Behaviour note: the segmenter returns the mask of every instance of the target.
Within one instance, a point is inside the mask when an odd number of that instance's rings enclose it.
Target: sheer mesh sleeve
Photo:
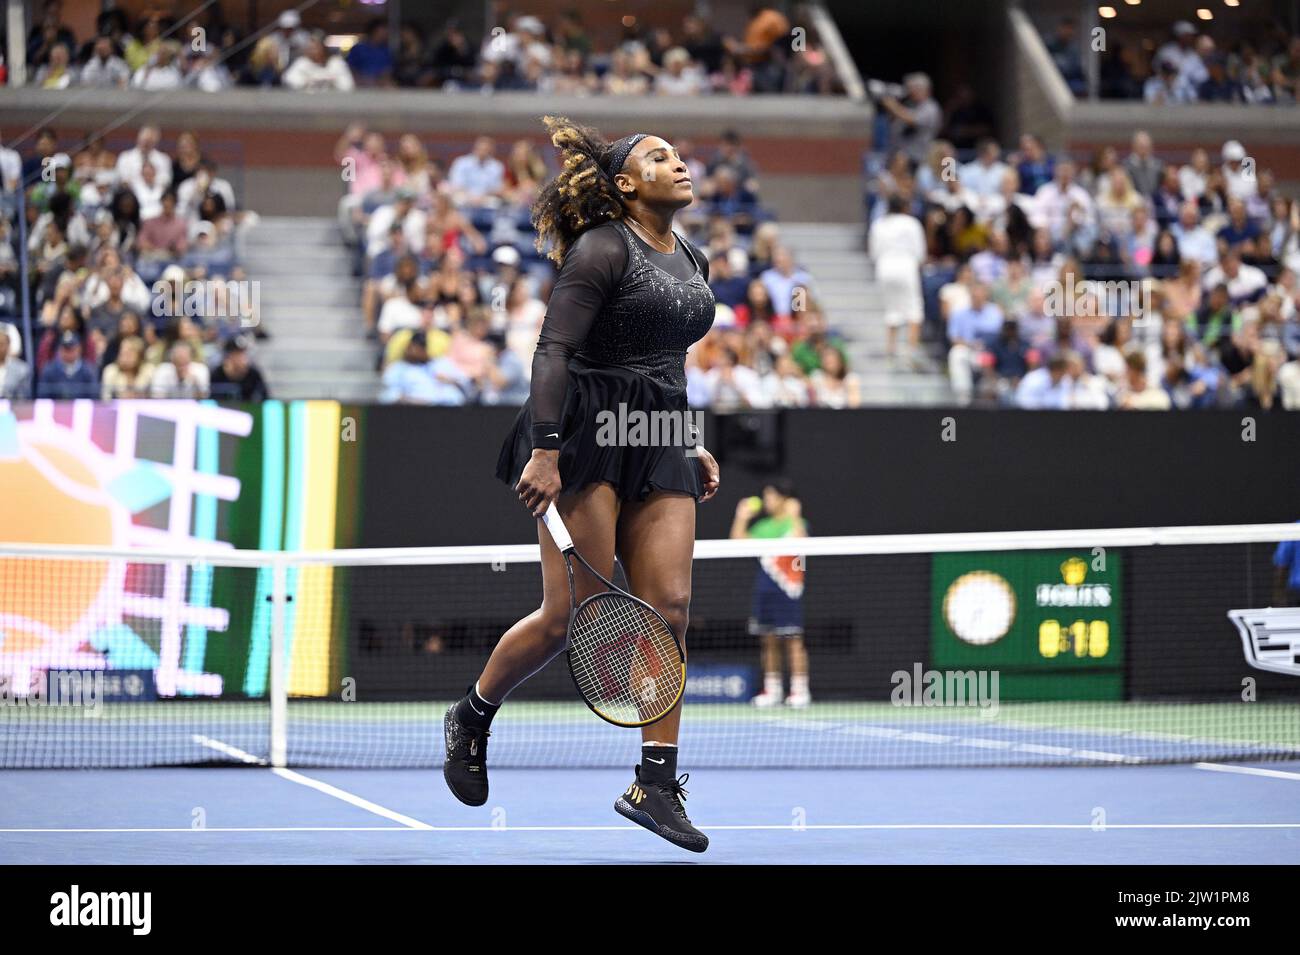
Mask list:
[[[598,313],[619,286],[629,258],[626,242],[616,227],[610,226],[593,229],[581,235],[564,259],[550,297],[533,360],[531,387],[532,420],[536,423],[555,424],[561,420],[568,380],[568,361],[583,343]]]

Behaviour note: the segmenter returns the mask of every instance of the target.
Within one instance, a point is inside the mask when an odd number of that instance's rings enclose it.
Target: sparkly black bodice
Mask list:
[[[687,349],[707,333],[714,319],[716,300],[697,261],[693,275],[685,282],[654,263],[622,222],[617,224],[629,248],[629,261],[622,282],[596,318],[576,357],[585,362],[625,367],[656,381],[672,398],[684,395],[686,388],[684,366]],[[696,256],[679,236],[678,241],[691,257]]]
[[[654,254],[620,221],[596,227],[582,235],[566,257],[552,293],[534,357],[530,403],[534,422],[557,422],[560,418],[568,385],[570,358],[589,366],[612,366],[633,371],[656,383],[672,403],[684,403],[686,388],[684,364],[688,347],[707,333],[714,319],[715,301],[707,282],[707,261],[682,236],[677,236],[677,250],[671,255]]]

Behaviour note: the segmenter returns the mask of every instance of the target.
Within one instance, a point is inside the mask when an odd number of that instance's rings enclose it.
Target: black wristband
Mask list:
[[[558,423],[550,422],[537,422],[532,425],[531,432],[533,449],[557,450],[561,449],[561,428]]]

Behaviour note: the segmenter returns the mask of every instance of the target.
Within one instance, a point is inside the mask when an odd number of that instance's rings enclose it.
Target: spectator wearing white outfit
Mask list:
[[[209,392],[210,374],[206,364],[194,360],[192,346],[184,341],[178,341],[172,345],[168,361],[161,363],[155,370],[150,387],[151,395],[156,398],[206,398]]]
[[[276,53],[278,69],[282,72],[297,58],[311,41],[311,35],[301,28],[301,17],[297,10],[286,10],[277,17],[277,29],[268,38]]]
[[[143,166],[140,176],[128,183],[138,202],[141,221],[146,221],[160,215],[162,210],[162,198],[168,191],[168,186],[162,181],[161,174],[154,165],[148,163]]]
[[[162,91],[179,89],[183,84],[183,76],[177,64],[179,56],[179,45],[173,41],[167,41],[160,44],[150,61],[136,71],[131,80],[132,88],[148,91]]]
[[[396,191],[394,202],[377,208],[367,224],[367,251],[370,256],[379,255],[388,245],[391,232],[394,226],[399,226],[407,249],[420,250],[424,245],[427,222],[427,214],[415,206],[415,194],[407,188],[401,187]]]
[[[1067,375],[1071,382],[1067,408],[1075,410],[1107,410],[1110,406],[1110,400],[1105,381],[1102,377],[1088,372],[1083,356],[1076,352],[1070,351],[1066,353]]]
[[[898,360],[898,328],[907,327],[907,358],[914,364],[919,361],[920,330],[924,314],[920,269],[926,258],[927,250],[924,229],[915,217],[906,213],[906,202],[901,196],[892,196],[888,202],[888,212],[871,225],[868,236],[868,251],[873,263],[876,280],[880,286],[887,333],[886,349],[888,360],[892,363]]]
[[[1247,152],[1242,144],[1236,140],[1229,140],[1223,145],[1221,153],[1223,163],[1222,170],[1230,197],[1248,199],[1256,195],[1257,185],[1253,163],[1248,162]]]
[[[1035,215],[1033,221],[1034,227],[1046,227],[1054,240],[1059,243],[1068,239],[1075,228],[1090,221],[1093,213],[1093,201],[1087,191],[1075,181],[1075,167],[1073,161],[1063,160],[1057,164],[1053,180],[1040,187],[1034,195]]]
[[[1161,63],[1167,62],[1173,64],[1180,73],[1186,61],[1196,57],[1195,45],[1197,36],[1197,30],[1189,21],[1181,20],[1174,23],[1172,29],[1173,39],[1162,45],[1156,54],[1155,61]]]
[[[1178,174],[1179,188],[1184,199],[1199,200],[1206,190],[1208,178],[1211,172],[1211,167],[1209,155],[1205,149],[1198,147],[1192,151],[1189,163],[1181,167]]]
[[[1243,263],[1239,252],[1230,249],[1223,257],[1220,264],[1209,270],[1205,275],[1202,283],[1204,289],[1209,290],[1221,284],[1226,285],[1232,306],[1238,307],[1258,299],[1267,289],[1269,284],[1266,274],[1256,266]]]
[[[227,211],[234,211],[237,205],[234,191],[229,181],[216,175],[213,164],[207,159],[200,161],[197,172],[183,181],[177,188],[178,207],[181,215],[189,219],[199,219],[199,209],[206,195],[214,194],[220,197]]]
[[[0,145],[0,192],[17,190],[22,174],[22,162],[20,154],[15,150]]]
[[[654,90],[656,94],[673,96],[684,95],[697,95],[707,89],[707,80],[692,63],[690,53],[682,47],[673,47],[664,53],[662,58],[663,68],[654,78]]]
[[[1284,410],[1300,411],[1300,359],[1287,362],[1281,366],[1277,374],[1278,382],[1282,395],[1282,403]]]
[[[345,60],[337,54],[331,54],[320,37],[313,37],[304,50],[283,73],[282,82],[288,88],[307,92],[326,91],[351,92],[355,87],[353,76]]]
[[[157,126],[145,126],[138,131],[136,147],[126,150],[117,157],[116,168],[118,181],[129,186],[141,179],[142,168],[147,162],[153,166],[157,175],[156,179],[163,189],[170,185],[172,180],[172,163],[167,154],[158,149],[160,134]]]
[[[380,340],[386,342],[399,329],[416,329],[426,326],[425,288],[423,284],[416,280],[410,282],[403,294],[394,296],[385,301],[380,311],[377,326]]]

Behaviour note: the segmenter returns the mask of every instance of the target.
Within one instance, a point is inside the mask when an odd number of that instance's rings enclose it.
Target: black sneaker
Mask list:
[[[662,783],[642,782],[639,764],[635,769],[636,779],[618,799],[614,807],[619,814],[678,846],[693,852],[704,852],[709,844],[708,837],[693,826],[686,814],[684,803],[686,791],[683,787],[689,773]]]
[[[444,778],[453,795],[463,803],[472,806],[482,806],[488,799],[488,783],[486,763],[487,741],[491,731],[465,725],[458,721],[455,715],[456,704],[452,703],[444,717],[444,727],[446,754],[444,765]]]

